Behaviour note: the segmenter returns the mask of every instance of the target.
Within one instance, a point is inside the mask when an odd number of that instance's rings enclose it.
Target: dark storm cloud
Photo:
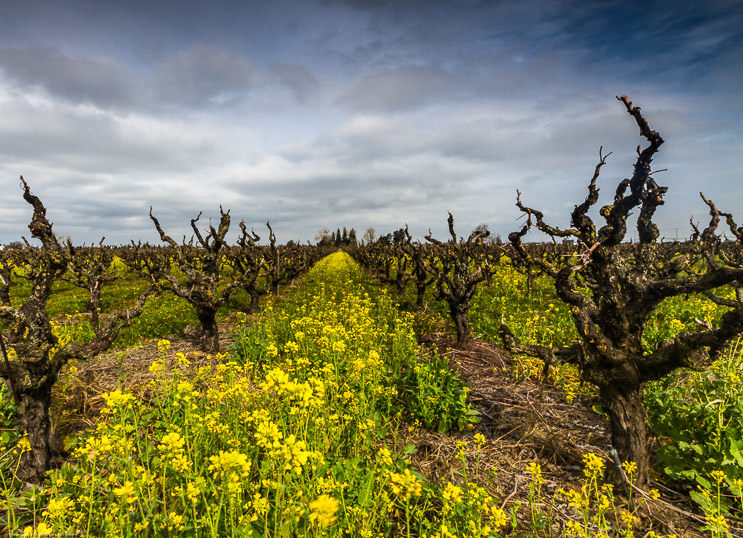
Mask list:
[[[654,57],[667,58],[675,57],[678,63],[656,66],[663,69],[682,68],[694,65],[701,67],[719,54],[743,43],[743,37],[740,32],[743,15],[738,1],[723,0],[716,2],[624,2],[617,0],[602,2],[584,2],[570,0],[565,2],[562,11],[562,40],[566,43],[572,43],[575,48],[585,48],[591,50],[595,56],[612,63],[616,61],[623,63],[628,59],[634,59],[640,62]]]

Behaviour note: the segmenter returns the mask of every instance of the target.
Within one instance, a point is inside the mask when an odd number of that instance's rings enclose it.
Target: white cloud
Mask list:
[[[18,91],[36,93],[42,92],[54,99],[61,99],[74,104],[87,104],[104,109],[152,111],[176,108],[221,107],[237,103],[257,82],[255,70],[242,55],[202,43],[196,43],[188,48],[160,57],[154,66],[139,70],[130,69],[117,59],[95,55],[69,54],[48,46],[0,47],[0,70],[7,84],[11,82]]]
[[[54,164],[62,168],[76,169],[83,175],[91,173],[104,173],[113,174],[190,168],[201,159],[209,159],[214,150],[214,143],[197,130],[191,129],[188,122],[133,114],[123,116],[87,105],[75,105],[52,101],[47,98],[27,95],[22,98],[0,104],[0,112],[4,120],[0,125],[0,153],[7,164],[11,159]]]

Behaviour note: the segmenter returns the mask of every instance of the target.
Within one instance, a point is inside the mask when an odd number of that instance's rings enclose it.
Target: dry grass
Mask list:
[[[471,386],[470,399],[483,418],[474,431],[461,434],[440,434],[419,430],[409,436],[405,441],[417,445],[418,451],[413,457],[413,465],[430,480],[461,481],[457,442],[471,441],[474,433],[483,433],[488,443],[482,450],[479,472],[473,477],[502,501],[506,510],[516,501],[527,507],[528,484],[530,479],[527,465],[533,461],[540,464],[545,482],[542,490],[549,501],[559,488],[580,488],[584,453],[593,452],[609,462],[608,448],[611,444],[607,419],[593,410],[592,405],[600,403],[597,397],[577,396],[571,404],[566,403],[565,393],[554,386],[516,380],[510,373],[513,359],[504,350],[490,343],[474,341],[465,349],[453,349],[454,342],[441,335],[426,335],[423,343],[434,346],[458,368],[460,374]],[[687,495],[654,481],[651,485],[662,493],[662,498],[657,501],[647,498],[640,514],[644,533],[653,530],[664,535],[674,533],[681,537],[699,537],[707,535],[698,530],[706,522]],[[554,505],[556,520],[565,519],[570,511],[565,503]],[[521,528],[529,529],[524,508]]]
[[[161,356],[157,344],[160,339],[152,339],[136,347],[120,350],[113,350],[101,355],[90,361],[77,363],[78,372],[67,384],[61,383],[56,384],[52,399],[54,403],[52,409],[57,437],[61,439],[95,425],[101,410],[105,404],[102,394],[118,389],[137,392],[156,377],[148,370],[153,361]],[[170,348],[165,355],[166,359],[173,359],[179,353],[186,355],[193,363],[200,365],[209,362],[212,358],[201,351],[194,331],[191,338],[187,337],[170,338]],[[233,324],[220,325],[220,349],[224,352],[234,341],[232,334]]]

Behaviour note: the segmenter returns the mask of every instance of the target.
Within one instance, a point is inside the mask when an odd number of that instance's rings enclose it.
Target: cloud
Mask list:
[[[136,76],[113,59],[66,54],[49,47],[7,47],[0,47],[0,68],[5,78],[22,91],[32,91],[39,88],[44,89],[47,93],[77,104],[91,104],[101,107],[128,107],[143,100],[142,89],[136,82]]]
[[[0,125],[0,153],[5,163],[48,163],[60,169],[76,169],[81,176],[93,173],[119,174],[126,173],[164,172],[187,169],[210,157],[215,150],[214,142],[205,135],[188,128],[187,122],[173,119],[164,120],[153,116],[133,114],[122,115],[87,105],[76,105],[52,100],[47,97],[29,92],[0,103],[0,114],[4,118]]]
[[[279,77],[279,81],[283,86],[287,87],[297,100],[303,104],[311,100],[311,98],[317,95],[319,88],[319,82],[315,76],[307,69],[301,65],[294,63],[288,63],[286,64],[277,64],[272,67],[272,71]]]
[[[236,101],[254,85],[256,79],[253,67],[240,55],[203,44],[196,44],[187,50],[179,51],[167,58],[157,66],[153,82],[160,102],[193,107],[228,104]]]
[[[21,92],[37,92],[42,89],[51,99],[61,98],[72,104],[88,104],[104,109],[129,110],[156,112],[163,109],[217,107],[238,103],[245,94],[255,86],[257,79],[255,70],[242,55],[203,44],[195,44],[188,48],[160,58],[152,68],[152,73],[130,69],[117,60],[105,57],[68,54],[50,47],[0,47],[0,69],[4,79]]]
[[[300,229],[301,236],[311,238],[322,225],[353,226],[360,230],[370,227],[388,231],[409,223],[413,233],[422,237],[430,227],[445,229],[447,208],[456,211],[464,228],[470,226],[470,220],[485,220],[487,213],[472,205],[469,215],[461,214],[467,198],[484,200],[475,183],[476,178],[488,178],[491,173],[490,164],[445,151],[446,140],[396,118],[380,115],[359,115],[334,129],[324,132],[313,139],[282,148],[266,159],[236,167],[228,174],[231,178],[225,186],[236,192],[249,192],[252,201],[248,205],[260,204],[273,220],[279,216],[289,229],[296,229],[297,224],[317,223],[317,229]],[[457,123],[450,116],[447,121]]]
[[[71,236],[76,243],[98,241],[103,234],[113,243],[126,243],[131,239],[156,240],[147,217],[147,206],[151,204],[169,208],[173,212],[171,224],[177,229],[203,209],[218,208],[219,204],[240,197],[219,187],[220,167],[236,158],[250,158],[254,151],[248,145],[255,136],[248,127],[232,124],[219,116],[161,116],[138,112],[118,113],[115,108],[102,109],[89,104],[73,104],[59,98],[55,99],[42,90],[20,92],[0,80],[0,172],[7,195],[0,202],[0,221],[27,209],[17,187],[17,177],[22,174],[48,207],[58,233]],[[5,227],[0,241],[14,240],[27,233],[28,215],[14,220],[14,225]]]
[[[663,232],[687,226],[691,212],[706,218],[697,190],[732,208],[743,207],[739,185],[741,145],[741,16],[732,7],[687,2],[668,10],[664,0],[637,10],[619,0],[577,1],[471,2],[341,0],[310,5],[303,2],[270,4],[251,11],[208,10],[191,1],[168,18],[162,5],[141,4],[107,34],[92,22],[109,11],[56,7],[54,20],[35,20],[45,13],[36,9],[13,35],[17,20],[0,22],[0,118],[0,177],[10,195],[0,200],[0,221],[9,241],[26,232],[29,213],[17,189],[17,176],[22,172],[50,209],[57,231],[88,242],[105,235],[113,242],[157,238],[146,211],[150,203],[171,235],[190,234],[188,223],[200,210],[217,217],[220,203],[261,232],[269,217],[280,239],[311,239],[321,227],[373,227],[383,233],[409,223],[413,234],[422,237],[430,226],[437,237],[446,237],[446,210],[452,210],[461,236],[483,221],[502,236],[519,227],[514,189],[521,188],[524,202],[543,211],[551,224],[566,226],[573,205],[582,201],[602,144],[612,154],[600,177],[601,203],[609,203],[618,181],[630,174],[639,138],[637,128],[613,96],[625,92],[647,112],[650,123],[667,141],[653,163],[670,171],[657,177],[670,187],[667,204],[656,213]],[[75,24],[55,24],[65,13]]]
[[[384,111],[389,112],[420,108],[448,97],[452,97],[460,88],[450,74],[441,69],[432,67],[407,66],[378,72],[364,76],[357,84],[337,100],[338,104],[356,110]]]

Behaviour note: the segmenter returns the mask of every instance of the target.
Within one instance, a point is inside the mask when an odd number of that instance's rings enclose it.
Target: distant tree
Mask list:
[[[346,227],[344,225],[342,234],[342,238],[341,240],[344,245],[347,245],[349,242],[348,232]]]
[[[323,228],[317,232],[314,238],[318,246],[325,247],[331,246],[333,242],[333,238],[332,238],[330,230],[327,228]]]
[[[354,245],[357,243],[356,229],[352,228],[351,228],[349,232],[349,244]]]
[[[315,234],[314,241],[318,242],[327,237],[330,235],[330,230],[326,227],[325,227],[321,229]]]
[[[376,232],[374,228],[370,227],[365,232],[362,237],[363,242],[367,245],[368,245],[375,242],[376,240]]]

